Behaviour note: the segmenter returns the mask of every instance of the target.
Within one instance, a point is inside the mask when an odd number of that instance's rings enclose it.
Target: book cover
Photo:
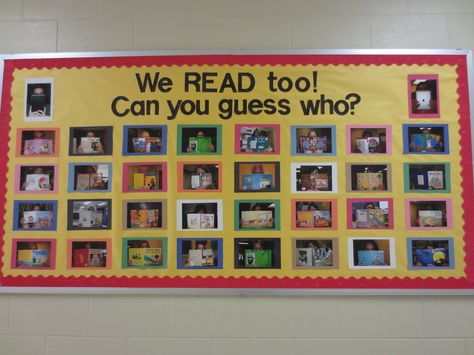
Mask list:
[[[313,249],[311,248],[296,248],[296,257],[297,255],[296,262],[296,266],[312,266],[313,264]]]
[[[213,183],[212,174],[210,173],[205,173],[200,175],[200,184],[199,188],[204,189],[208,189],[206,188],[212,187]]]
[[[314,248],[313,251],[313,265],[316,266],[333,266],[332,250],[328,248]]]
[[[50,190],[50,179],[49,175],[45,174],[27,174],[26,177],[25,191],[45,191]]]
[[[367,154],[369,153],[369,149],[368,140],[364,138],[358,138],[360,139],[356,139],[356,148],[360,153]]]
[[[242,190],[250,191],[254,191],[265,190],[271,189],[272,185],[272,174],[244,174],[242,177]]]
[[[137,153],[141,153],[146,152],[146,142],[147,138],[132,138],[133,148],[134,152]]]
[[[371,209],[365,210],[368,212],[368,216],[369,228],[384,228],[385,226],[385,217],[384,210],[379,208],[374,208],[376,209]]]
[[[103,218],[102,211],[89,210],[85,210],[81,209],[80,211],[79,209],[79,224],[82,228],[86,228],[101,227]]]
[[[195,174],[191,175],[191,188],[194,189],[199,189],[201,184],[201,178],[199,174]]]
[[[442,211],[438,210],[419,210],[418,212],[419,222],[419,226],[422,227],[442,227],[443,223],[442,219],[443,215]]]
[[[214,214],[191,213],[190,213],[188,213],[187,216],[187,223],[188,229],[214,229],[214,221],[215,217]]]
[[[315,224],[314,211],[297,211],[297,224],[298,228],[314,228]]]
[[[369,228],[369,221],[368,210],[366,209],[357,209],[356,212],[356,224],[357,228]]]
[[[48,266],[49,251],[44,249],[35,249],[37,250],[32,250],[32,266],[35,267],[44,267]]]
[[[76,186],[76,190],[88,190],[90,187],[90,174],[77,174]]]
[[[160,138],[156,137],[147,137],[145,141],[145,152],[158,152],[159,150],[159,146],[161,142]]]
[[[144,248],[144,258],[143,265],[146,266],[159,266],[163,264],[162,255],[162,248]]]
[[[85,267],[89,266],[89,249],[74,249],[73,252],[73,259],[72,266],[75,267]]]
[[[214,251],[211,249],[204,249],[203,251],[202,249],[203,261],[203,265],[206,266],[214,266],[215,257],[214,256]]]
[[[358,265],[361,266],[383,266],[384,264],[384,251],[382,250],[359,250],[358,253]]]
[[[206,153],[211,152],[211,149],[212,141],[211,137],[190,137],[189,140],[189,147],[192,153]]]
[[[191,266],[203,266],[204,260],[203,255],[203,251],[200,249],[190,249],[188,253],[188,265]]]
[[[325,151],[326,151],[328,142],[326,136],[320,137],[312,137],[300,136],[299,138],[299,142],[300,152],[305,153],[310,153],[312,154],[317,153],[321,153]]]
[[[255,228],[259,229],[268,228],[272,228],[273,224],[272,211],[267,211],[260,210],[256,211],[241,211],[242,224],[242,228]]]
[[[52,213],[49,211],[26,211],[24,212],[23,213],[24,223],[28,223],[29,225],[33,225],[33,228],[50,228],[52,223]]]
[[[148,210],[142,210],[144,209],[140,210],[131,210],[130,213],[130,218],[131,228],[149,228],[148,219]]]
[[[148,190],[156,190],[158,187],[158,177],[155,175],[151,174],[147,174],[146,176],[145,174],[145,188]]]
[[[369,190],[383,190],[384,186],[383,185],[383,174],[381,173],[368,173],[369,177]]]
[[[144,266],[145,248],[130,248],[128,249],[129,257],[129,262],[131,266]]]
[[[313,212],[314,214],[314,225],[317,229],[318,228],[330,227],[331,216],[331,212],[328,210],[317,210]]]
[[[19,249],[21,250],[17,250],[17,257],[16,264],[17,266],[26,267],[30,267],[32,266],[33,254],[33,250],[25,250]]]
[[[141,190],[144,188],[145,184],[145,174],[141,173],[134,173],[133,176],[133,189],[136,190]]]
[[[89,181],[89,189],[100,189],[102,184],[102,174],[96,173],[93,173],[89,174],[89,176],[90,180]]]
[[[272,251],[270,250],[251,249],[247,249],[244,253],[244,266],[249,268],[256,267],[261,268],[268,267],[272,267]]]
[[[53,153],[53,141],[48,139],[35,139],[31,140],[25,140],[24,151],[24,155],[52,155]]]
[[[356,174],[357,180],[357,190],[365,191],[370,190],[369,179],[369,173],[360,173],[360,172]]]
[[[91,267],[101,267],[105,265],[105,254],[103,250],[101,249],[88,249],[89,265]]]
[[[446,263],[447,259],[447,252],[445,248],[438,248],[434,249],[415,249],[416,262],[421,264],[423,266],[442,266]]]
[[[438,190],[443,190],[444,188],[443,175],[443,171],[428,171],[427,174],[428,185],[429,189]]]
[[[414,188],[416,189],[425,190],[429,188],[428,183],[428,173],[425,171],[416,171],[414,177]]]
[[[81,144],[82,152],[85,154],[99,153],[100,139],[99,137],[81,137]]]

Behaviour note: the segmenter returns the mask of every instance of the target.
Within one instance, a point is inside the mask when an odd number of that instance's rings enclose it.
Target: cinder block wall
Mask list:
[[[172,297],[168,296],[0,295],[0,355],[128,355],[157,354],[230,355],[234,354],[289,355],[323,354],[400,355],[422,354],[439,355],[474,355],[474,297]],[[238,49],[369,48],[474,48],[474,0],[200,0],[0,0],[0,53],[77,51],[203,49]]]

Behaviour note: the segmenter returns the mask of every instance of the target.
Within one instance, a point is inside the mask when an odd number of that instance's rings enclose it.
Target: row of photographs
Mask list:
[[[379,237],[381,238],[348,238],[348,264],[350,269],[396,269],[395,238]],[[453,237],[433,237],[431,238],[406,238],[408,259],[407,263],[408,269],[453,269],[455,265]],[[281,269],[281,238],[235,238],[233,242],[234,250],[234,269]],[[339,269],[339,238],[292,238],[292,269]],[[181,269],[223,269],[223,238],[177,238],[177,251],[176,268]],[[168,239],[163,237],[137,237],[123,239],[121,264],[122,268],[132,268],[143,269],[168,267]],[[56,239],[13,239],[11,265],[12,269],[55,269]],[[111,239],[95,239],[87,240],[68,239],[67,244],[67,269],[101,268],[111,269]]]
[[[439,97],[439,79],[437,74],[412,74],[407,76],[407,87],[408,117],[413,118],[440,118]],[[54,107],[54,78],[27,78],[25,81],[24,108],[24,121],[49,121],[53,120]],[[119,111],[115,106],[116,115],[120,117],[126,115],[126,112],[132,110],[139,115],[145,115],[145,106],[150,114],[158,115],[158,101],[154,100],[128,102],[128,108],[123,108]],[[122,104],[127,105],[128,100],[122,102]]]
[[[403,124],[403,154],[449,154],[449,133],[447,124],[426,124],[421,125],[415,124]],[[392,154],[392,125],[346,125],[346,154],[387,155]],[[276,124],[261,125],[253,124],[236,124],[234,135],[235,139],[234,154],[280,154],[280,125]],[[291,155],[336,156],[336,125],[326,126],[291,126]],[[177,155],[220,155],[222,151],[222,125],[178,125]],[[153,126],[123,126],[122,155],[167,155],[167,127],[163,125]],[[69,156],[96,155],[113,155],[113,126],[93,126],[91,127],[70,127]],[[59,128],[22,128],[17,130],[16,156],[34,157],[39,156],[59,156]]]
[[[346,202],[346,221],[348,229],[394,229],[394,211],[392,198],[348,198]],[[431,230],[436,229],[453,229],[452,199],[418,198],[405,200],[405,229]],[[223,231],[223,200],[178,200],[176,208],[176,231]],[[338,230],[337,199],[291,199],[291,230]],[[234,200],[234,231],[279,231],[281,224],[280,200]],[[67,230],[112,230],[112,199],[78,199],[67,201]],[[51,200],[14,200],[13,231],[57,231],[57,222],[58,202]],[[127,200],[122,202],[122,211],[121,218],[123,230],[158,229],[167,229],[167,200]]]
[[[404,191],[408,193],[451,193],[451,180],[450,163],[446,162],[403,162]],[[291,192],[296,194],[323,193],[338,193],[337,163],[319,162],[310,163],[291,163]],[[266,192],[280,192],[280,162],[262,162],[234,162],[234,192],[239,193]],[[177,162],[177,192],[221,192],[223,183],[223,162]],[[122,192],[168,192],[168,176],[167,162],[134,162],[122,164]],[[347,192],[362,192],[375,193],[383,191],[392,192],[392,163],[345,163],[346,172],[345,183]],[[104,162],[94,164],[88,163],[69,163],[67,187],[68,192],[112,192],[112,163]],[[58,164],[33,164],[25,165],[17,164],[15,168],[14,192],[18,194],[27,193],[58,193]]]

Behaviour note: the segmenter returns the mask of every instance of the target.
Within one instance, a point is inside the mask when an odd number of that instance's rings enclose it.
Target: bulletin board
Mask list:
[[[446,289],[472,289],[474,285],[473,196],[470,94],[471,57],[468,51],[404,52],[347,51],[251,54],[115,53],[52,54],[3,56],[1,61],[0,164],[0,286],[11,287],[278,289]]]

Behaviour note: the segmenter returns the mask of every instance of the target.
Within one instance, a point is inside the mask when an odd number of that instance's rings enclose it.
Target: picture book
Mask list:
[[[105,252],[101,249],[88,249],[89,266],[92,267],[100,267],[105,266]]]
[[[33,250],[29,249],[19,249],[21,250],[17,250],[17,254],[16,265],[22,267],[31,267],[32,265],[33,254]]]
[[[133,189],[136,190],[140,190],[144,189],[145,183],[145,174],[141,173],[134,173],[133,176]]]
[[[133,149],[135,153],[140,153],[159,152],[161,140],[157,137],[136,137],[132,138],[133,148]]]
[[[211,249],[204,249],[203,251],[202,249],[203,259],[203,266],[214,266],[215,257],[214,256],[214,251]]]
[[[296,262],[296,266],[312,266],[313,264],[313,249],[311,248],[296,248],[296,257],[297,255]]]
[[[212,174],[210,173],[205,173],[201,174],[195,174],[191,175],[191,189],[205,189],[213,185]]]
[[[72,266],[75,267],[88,267],[89,265],[89,249],[73,249],[73,259]]]
[[[202,266],[204,262],[203,254],[203,250],[199,249],[190,249],[188,253],[188,265],[191,266]]]
[[[212,141],[211,137],[190,137],[189,140],[189,149],[191,153],[207,153],[211,152],[211,149]]]
[[[81,143],[82,153],[86,154],[99,153],[100,143],[100,138],[98,137],[81,137]]]
[[[101,187],[102,181],[102,174],[93,173],[89,174],[84,174],[80,173],[82,174],[77,174],[76,186],[76,190],[87,190],[98,189]]]
[[[330,227],[331,215],[331,211],[329,210],[317,210],[313,212],[314,214],[314,226],[317,228]]]
[[[443,190],[444,188],[443,175],[443,171],[428,171],[427,174],[428,185],[430,189],[437,190]]]
[[[382,250],[360,250],[356,253],[358,253],[358,266],[382,266],[385,264],[384,259],[384,251]]]
[[[163,264],[162,255],[162,248],[144,248],[144,258],[143,265],[146,266],[158,266]]]
[[[37,250],[32,250],[32,267],[37,267],[48,266],[49,251],[44,249],[35,249]]]
[[[314,248],[313,251],[313,265],[316,266],[332,266],[333,264],[332,251],[330,248]]]
[[[188,213],[187,216],[187,225],[188,229],[215,229],[214,224],[215,217],[214,214],[191,213],[190,213]]]
[[[379,138],[377,137],[370,137],[366,138],[360,138],[356,139],[356,147],[357,151],[364,154],[373,153],[377,152],[377,151],[379,144]]]
[[[156,175],[152,174],[146,174],[145,177],[145,189],[150,190],[156,190],[158,187],[158,178]]]
[[[326,151],[327,150],[328,140],[326,136],[320,137],[314,137],[300,136],[299,139],[299,151],[302,153],[314,154],[315,153],[322,153]]]
[[[414,175],[414,188],[417,189],[422,190],[426,190],[429,188],[428,181],[428,175],[427,171],[416,171]]]
[[[241,138],[241,151],[245,151],[260,152],[268,151],[270,147],[269,141],[269,137],[255,137],[250,135],[246,135],[242,137]]]
[[[441,136],[432,134],[410,134],[410,151],[421,152],[430,152],[439,150],[442,147],[440,142],[441,140]]]
[[[141,153],[146,151],[146,138],[132,138],[133,148],[134,152],[137,153]]]
[[[439,210],[419,210],[418,212],[419,222],[419,226],[422,227],[442,227],[443,225],[443,212]]]
[[[144,264],[145,248],[129,248],[128,251],[128,261],[130,266],[144,266]]]
[[[241,211],[242,224],[242,228],[254,228],[258,229],[271,228],[273,227],[273,222],[272,211],[267,211],[260,210],[256,211]]]
[[[356,210],[356,222],[357,228],[385,228],[385,214],[383,209],[376,208],[374,209],[360,209]]]
[[[272,267],[272,250],[249,249],[244,251],[244,266],[250,268],[254,267],[259,268]]]
[[[31,226],[32,224],[32,228],[39,228],[37,229],[49,228],[51,227],[53,215],[50,211],[26,211],[24,212],[23,213],[24,223],[26,223]]]
[[[35,139],[31,140],[25,140],[24,151],[24,155],[52,155],[53,153],[53,141],[49,139]]]
[[[447,252],[445,248],[437,248],[435,249],[415,249],[415,255],[416,263],[425,266],[437,266],[441,265],[445,263],[447,259]]]
[[[159,217],[159,209],[154,209],[148,210],[142,209],[140,210],[130,210],[130,222],[131,228],[154,228],[158,227]]]
[[[383,180],[383,174],[381,173],[362,173],[358,172],[356,176],[357,176],[357,190],[365,191],[382,190],[384,189]]]
[[[297,227],[300,228],[314,228],[315,224],[314,211],[297,211]]]
[[[252,191],[267,190],[272,188],[272,179],[273,179],[271,174],[244,174],[242,177],[242,190],[248,191]]]
[[[27,174],[26,176],[25,187],[25,191],[45,191],[50,190],[51,185],[50,184],[50,176],[46,174]]]
[[[102,211],[90,210],[86,210],[82,209],[80,210],[79,211],[79,219],[78,226],[82,227],[83,228],[88,228],[101,227],[103,222],[103,216]]]

